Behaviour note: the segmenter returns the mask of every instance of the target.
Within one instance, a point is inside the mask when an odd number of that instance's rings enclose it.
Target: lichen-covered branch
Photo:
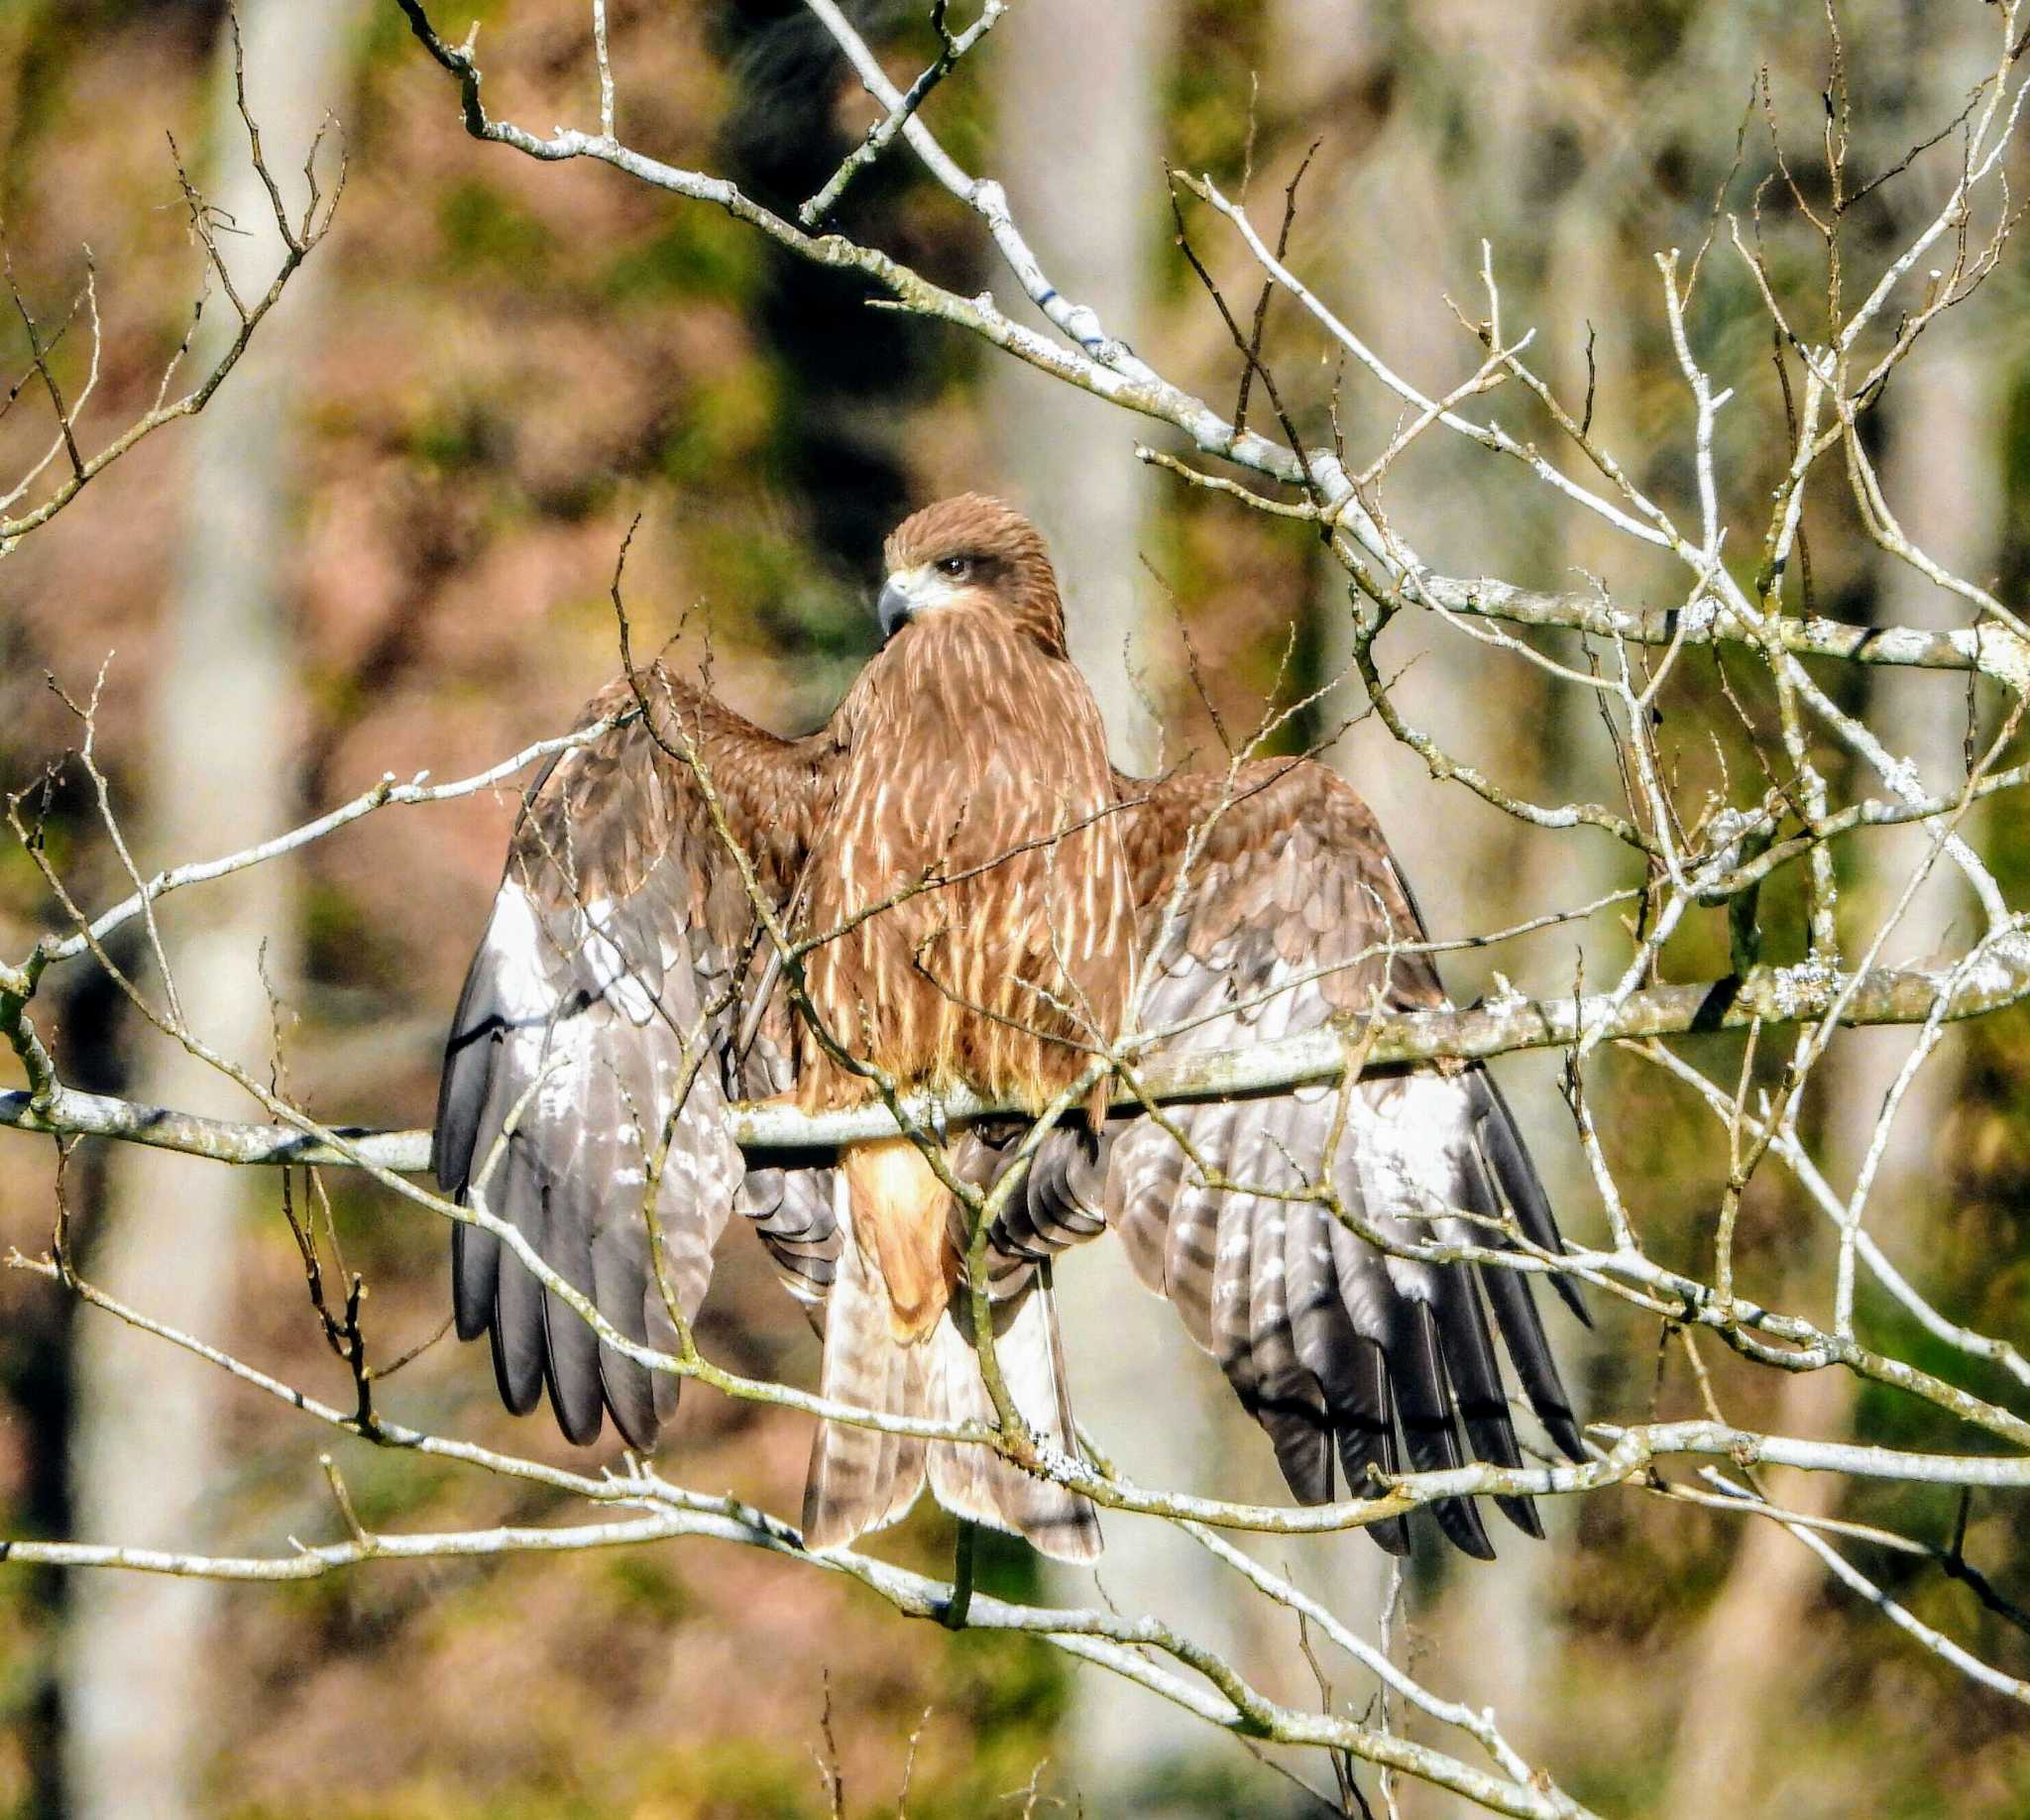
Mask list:
[[[1636,1040],[1813,1021],[1837,1004],[1842,1025],[1921,1024],[1936,1014],[1949,1022],[1983,1015],[2030,997],[2030,935],[2018,934],[1995,943],[1957,980],[1954,968],[1881,968],[1847,976],[1807,965],[1701,982],[1652,986],[1626,994],[1493,1000],[1464,1010],[1354,1017],[1337,1026],[1152,1068],[1116,1096],[1119,1109],[1256,1094],[1339,1081],[1350,1050],[1364,1054],[1371,1069],[1468,1059],[1602,1040]],[[56,1135],[100,1137],[181,1151],[232,1164],[373,1164],[404,1173],[427,1169],[430,1133],[344,1127],[346,1153],[288,1127],[215,1120],[51,1084],[41,1090],[0,1092],[0,1125]],[[817,1114],[775,1104],[737,1107],[732,1115],[737,1140],[756,1165],[899,1133],[941,1117],[953,1124],[1017,1110],[1009,1103],[956,1090],[936,1101],[904,1095],[902,1119],[884,1105]]]

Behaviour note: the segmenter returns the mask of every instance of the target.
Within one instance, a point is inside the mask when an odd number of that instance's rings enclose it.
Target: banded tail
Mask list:
[[[970,1303],[960,1292],[949,1229],[950,1194],[907,1139],[887,1143],[854,1147],[836,1179],[843,1248],[827,1308],[822,1393],[829,1399],[887,1414],[952,1422],[995,1420],[971,1339]],[[816,1430],[802,1522],[807,1545],[817,1550],[846,1546],[861,1535],[896,1522],[913,1506],[928,1477],[936,1501],[959,1517],[1023,1536],[1043,1553],[1071,1562],[1091,1562],[1102,1546],[1097,1517],[1089,1501],[1053,1482],[1033,1476],[982,1445],[916,1439],[827,1420]],[[995,1310],[995,1355],[1014,1402],[1033,1432],[1059,1451],[1072,1452],[1072,1419],[1048,1266],[1042,1266]]]

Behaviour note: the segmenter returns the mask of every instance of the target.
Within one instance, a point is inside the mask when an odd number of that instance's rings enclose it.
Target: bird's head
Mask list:
[[[1063,615],[1055,574],[1042,536],[1025,516],[993,497],[967,493],[936,503],[906,519],[888,538],[884,550],[887,575],[876,606],[885,641],[913,621],[955,609],[991,614],[1031,636],[1056,655],[1067,654]]]

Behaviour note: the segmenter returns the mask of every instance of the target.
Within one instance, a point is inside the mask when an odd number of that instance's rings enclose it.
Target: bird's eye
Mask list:
[[[957,578],[964,576],[971,566],[969,557],[955,555],[938,560],[934,567],[941,573],[950,577]]]

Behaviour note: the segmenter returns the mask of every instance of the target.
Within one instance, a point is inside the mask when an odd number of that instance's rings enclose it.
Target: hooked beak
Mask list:
[[[894,578],[889,578],[883,585],[877,601],[877,614],[884,643],[912,618],[914,602]]]

